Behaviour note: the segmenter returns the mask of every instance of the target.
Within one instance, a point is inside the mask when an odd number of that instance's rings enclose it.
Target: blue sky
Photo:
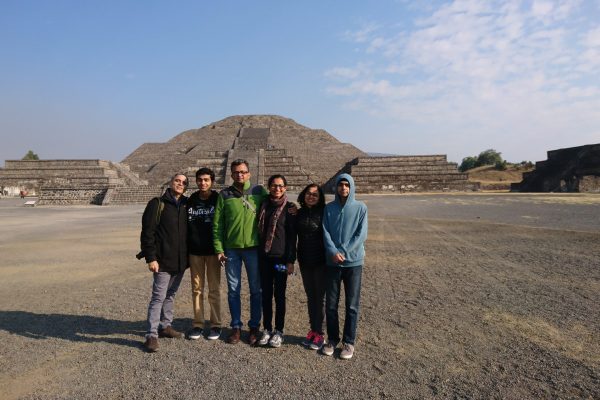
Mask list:
[[[42,158],[97,158],[119,161],[144,142],[164,142],[179,133],[237,114],[279,114],[312,128],[323,128],[343,142],[349,142],[366,151],[402,154],[446,154],[453,162],[492,147],[510,161],[546,159],[546,150],[600,142],[600,0],[517,1],[473,0],[451,1],[216,1],[53,1],[3,0],[0,22],[0,166],[7,159],[19,159],[31,148]]]

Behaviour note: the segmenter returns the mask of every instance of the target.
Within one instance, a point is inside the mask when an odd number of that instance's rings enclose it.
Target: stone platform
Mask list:
[[[537,162],[535,170],[523,174],[523,181],[511,185],[511,191],[526,192],[600,192],[600,143],[547,151],[547,160]]]
[[[347,164],[346,171],[352,175],[356,184],[357,193],[404,192],[419,192],[432,191],[436,192],[447,191],[471,191],[480,189],[478,184],[468,181],[468,175],[458,171],[456,163],[447,162],[446,155],[421,155],[417,156],[364,157],[358,158]]]

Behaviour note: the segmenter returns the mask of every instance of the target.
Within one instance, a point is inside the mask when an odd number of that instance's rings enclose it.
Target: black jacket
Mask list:
[[[160,272],[178,273],[184,271],[188,266],[187,237],[187,212],[186,205],[187,197],[181,196],[178,203],[167,188],[160,200],[164,205],[158,225],[156,220],[158,211],[159,203],[156,198],[149,201],[142,216],[141,249],[147,262],[158,261]]]
[[[295,216],[289,214],[289,208],[293,207],[292,203],[288,202],[285,207],[278,220],[270,251],[266,254],[264,253],[265,239],[271,219],[276,209],[270,202],[269,199],[265,199],[266,207],[264,231],[259,233],[260,237],[260,243],[259,248],[261,253],[271,259],[274,259],[284,263],[291,263],[295,262],[295,237],[294,226]]]
[[[303,207],[298,212],[296,218],[295,229],[298,239],[297,256],[300,265],[308,265],[313,266],[325,264],[325,250],[323,238],[323,229],[322,225],[323,213],[324,208],[314,208]]]

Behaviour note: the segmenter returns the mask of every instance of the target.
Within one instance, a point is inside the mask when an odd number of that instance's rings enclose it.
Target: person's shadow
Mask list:
[[[39,314],[23,311],[0,311],[0,330],[30,338],[37,339],[57,338],[77,342],[85,342],[89,343],[102,342],[131,347],[140,347],[140,341],[116,337],[118,335],[130,335],[143,336],[145,321],[125,321],[106,319],[101,317],[60,314]]]

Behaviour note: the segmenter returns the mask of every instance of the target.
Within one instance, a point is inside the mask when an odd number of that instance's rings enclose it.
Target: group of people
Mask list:
[[[250,306],[247,341],[250,345],[280,347],[284,340],[287,277],[294,272],[297,258],[307,299],[310,329],[302,344],[331,357],[341,340],[340,359],[351,359],[354,353],[360,300],[361,280],[368,226],[366,204],[354,199],[355,189],[352,177],[345,173],[336,177],[335,199],[326,205],[323,190],[316,184],[307,185],[298,197],[299,207],[288,199],[286,178],[279,174],[269,177],[266,190],[262,185],[251,185],[248,161],[237,159],[230,166],[233,184],[218,193],[212,189],[215,179],[214,171],[201,167],[196,173],[197,190],[188,199],[184,194],[189,183],[184,173],[173,176],[165,193],[149,202],[142,216],[141,253],[153,275],[152,296],[148,307],[147,330],[144,346],[147,351],[154,352],[159,349],[158,338],[180,338],[185,335],[172,327],[174,299],[186,269],[190,268],[194,319],[185,337],[194,341],[204,335],[204,287],[207,283],[210,312],[210,330],[205,334],[208,340],[217,340],[222,333],[220,283],[223,266],[227,283],[227,296],[231,320],[227,343],[236,344],[241,340],[243,324],[241,298],[242,264],[245,268],[249,288]],[[345,291],[345,321],[340,339],[338,308],[342,283]],[[326,320],[327,342],[323,329]],[[273,322],[273,301],[276,305]]]

